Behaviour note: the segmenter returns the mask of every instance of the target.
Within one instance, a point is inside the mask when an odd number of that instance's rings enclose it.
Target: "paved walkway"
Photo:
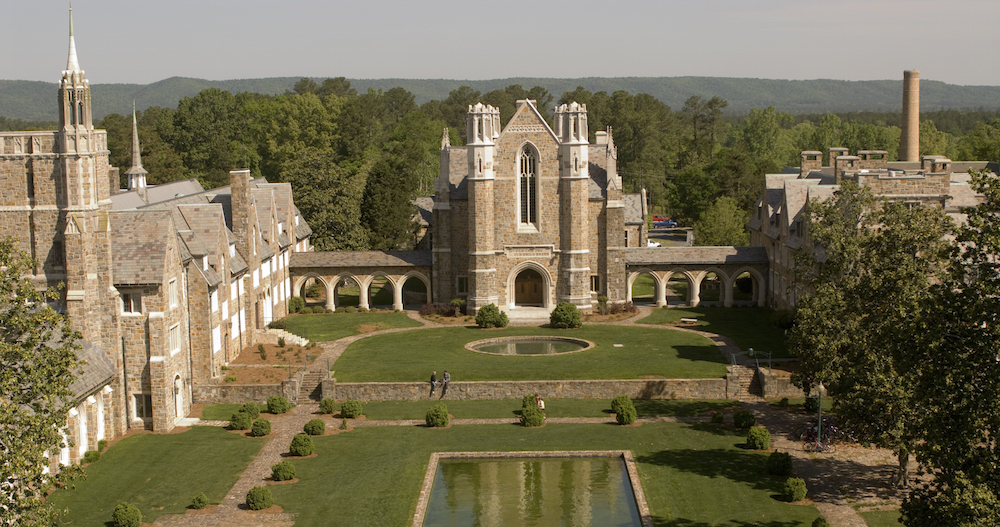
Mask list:
[[[848,501],[844,494],[849,494],[851,499],[897,503],[901,497],[884,485],[895,463],[890,452],[847,445],[835,454],[808,454],[802,450],[800,441],[793,437],[795,430],[809,418],[769,406],[760,398],[743,403],[772,434],[772,448],[792,454],[795,474],[806,480],[812,501],[832,527],[866,527],[865,523]],[[329,428],[340,426],[340,420],[328,416],[317,416],[318,405],[313,402],[297,405],[290,413],[270,418],[273,432],[264,446],[217,508],[208,514],[162,515],[155,524],[173,527],[217,526],[224,527],[291,527],[295,522],[292,514],[245,510],[245,496],[250,487],[267,484],[272,465],[281,461],[293,436],[298,433],[309,419],[322,417]],[[350,344],[366,337],[388,333],[449,326],[424,320],[415,311],[406,311],[409,317],[423,324],[419,327],[386,329],[342,338],[336,341],[318,343],[323,352],[320,356],[333,364]],[[753,362],[736,344],[726,337],[692,328],[643,325],[647,328],[661,328],[695,333],[710,339],[727,358],[735,355],[737,364],[753,367]],[[347,420],[350,427],[400,426],[424,426],[423,420]],[[451,425],[489,424],[502,425],[519,423],[517,418],[499,419],[451,419]],[[611,417],[574,418],[547,418],[546,423],[601,423],[614,422]],[[634,325],[651,313],[652,307],[640,306],[634,316],[620,321],[591,324]],[[639,419],[640,422],[707,422],[705,418],[656,417]],[[315,360],[310,371],[325,371],[326,361]],[[195,424],[225,427],[225,421],[206,421]]]

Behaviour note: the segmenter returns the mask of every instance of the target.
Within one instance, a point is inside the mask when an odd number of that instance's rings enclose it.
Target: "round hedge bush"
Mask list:
[[[305,433],[311,436],[316,436],[323,435],[326,429],[324,421],[320,419],[312,419],[305,424],[303,429]]]
[[[267,409],[270,414],[281,414],[289,411],[292,407],[291,403],[284,397],[278,396],[269,396],[267,400]]]
[[[112,523],[113,527],[140,527],[143,519],[141,512],[136,505],[126,502],[122,502],[114,508],[112,515]]]
[[[617,414],[625,404],[632,404],[631,399],[627,396],[623,394],[619,394],[612,399],[611,404],[611,408],[612,412]]]
[[[769,431],[764,427],[754,426],[749,429],[747,433],[746,440],[747,447],[754,450],[766,450],[770,448],[771,436]]]
[[[257,486],[249,490],[246,496],[246,502],[248,507],[252,510],[260,510],[268,508],[273,505],[273,501],[271,493],[267,487]]]
[[[783,498],[789,502],[795,502],[803,500],[806,496],[807,492],[806,485],[803,479],[799,478],[791,477],[786,480],[783,489]]]
[[[637,412],[632,402],[630,400],[627,405],[623,405],[620,409],[620,411],[616,413],[616,421],[621,425],[629,425],[634,423],[637,418]]]
[[[295,466],[289,461],[283,461],[272,466],[272,479],[275,481],[287,481],[295,478],[296,474]]]
[[[507,327],[509,321],[507,314],[501,311],[496,305],[491,303],[479,309],[475,318],[476,324],[481,328]]]
[[[448,410],[444,403],[438,403],[431,406],[428,410],[425,417],[425,424],[429,427],[447,427],[449,423]]]
[[[207,496],[202,492],[195,496],[192,500],[191,508],[199,510],[204,509],[209,503]]]
[[[811,525],[811,527],[829,527],[829,523],[824,518],[820,517],[821,518],[816,518]]]
[[[733,415],[734,425],[740,429],[747,429],[753,427],[756,423],[756,418],[753,413],[745,410],[737,410]]]
[[[246,430],[251,427],[253,420],[246,412],[238,411],[231,416],[229,427],[230,430]]]
[[[581,314],[576,305],[568,302],[559,302],[556,307],[550,315],[550,326],[553,328],[563,329],[572,328],[578,328],[582,326],[582,319]]]
[[[790,454],[776,451],[768,456],[766,468],[767,473],[769,474],[781,476],[790,476],[792,472],[792,459]]]
[[[289,449],[289,453],[294,456],[306,456],[311,455],[314,451],[314,445],[311,436],[304,433],[294,435]]]
[[[363,408],[360,401],[351,399],[344,402],[341,406],[341,418],[356,418],[362,415]]]
[[[711,423],[716,424],[722,424],[724,421],[724,417],[722,413],[718,412],[714,412],[711,417]]]
[[[806,397],[804,404],[804,408],[807,412],[812,413],[818,413],[820,406],[820,402],[818,397]]]
[[[266,419],[258,419],[253,422],[251,429],[251,435],[254,437],[262,437],[267,435],[271,433],[272,427],[270,422]]]
[[[245,413],[251,417],[251,419],[255,419],[259,418],[260,414],[260,408],[257,403],[253,402],[247,402],[242,405],[239,410]]]
[[[321,400],[319,407],[321,413],[328,414],[333,414],[336,409],[336,404],[334,399],[330,398],[325,398]]]
[[[522,408],[520,419],[521,419],[521,424],[526,427],[535,427],[542,426],[545,422],[545,417],[543,412],[536,404],[530,404]]]

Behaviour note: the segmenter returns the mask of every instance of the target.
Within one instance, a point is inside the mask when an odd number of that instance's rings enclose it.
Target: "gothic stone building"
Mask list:
[[[59,130],[42,132],[0,132],[0,236],[9,238],[38,262],[30,277],[39,288],[64,286],[55,307],[68,315],[72,326],[84,336],[79,358],[84,361],[83,372],[71,387],[77,398],[65,430],[69,446],[53,456],[53,465],[75,463],[100,440],[118,436],[135,427],[167,432],[191,409],[193,384],[211,384],[221,377],[221,367],[264,336],[259,332],[270,319],[285,316],[291,288],[288,266],[291,252],[309,250],[309,228],[295,207],[289,185],[250,179],[249,171],[233,171],[232,186],[206,191],[193,180],[147,187],[133,127],[133,166],[127,172],[130,191],[120,191],[118,169],[109,166],[106,131],[93,128],[90,85],[78,62],[70,19],[69,58],[58,88]]]

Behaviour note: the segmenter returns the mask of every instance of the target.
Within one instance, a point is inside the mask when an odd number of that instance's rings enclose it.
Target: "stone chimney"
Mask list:
[[[820,170],[822,167],[822,152],[818,151],[802,151],[800,155],[800,178],[807,178],[812,170]]]
[[[863,150],[858,152],[858,156],[860,160],[859,169],[866,170],[888,170],[888,152],[881,150]]]
[[[905,70],[904,75],[903,100],[902,105],[901,141],[899,155],[900,161],[920,162],[919,153],[920,148],[919,141],[919,124],[920,120],[919,97],[919,70]]]
[[[828,149],[828,159],[827,166],[834,167],[836,163],[836,158],[840,156],[844,156],[848,155],[849,151],[847,148],[841,147],[832,147]]]

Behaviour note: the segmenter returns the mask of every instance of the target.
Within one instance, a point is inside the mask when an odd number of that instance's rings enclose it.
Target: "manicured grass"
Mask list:
[[[616,379],[657,378],[717,378],[725,375],[726,359],[709,340],[691,333],[652,328],[605,325],[588,325],[576,330],[563,330],[535,327],[519,327],[491,330],[463,327],[434,329],[386,334],[363,339],[350,345],[333,366],[336,378],[343,382],[409,382],[426,380],[433,369],[440,373],[447,368],[454,381],[494,380]],[[465,349],[464,345],[470,341],[511,335],[550,335],[574,337],[592,341],[597,345],[589,351],[549,356],[502,356],[477,353]]]
[[[195,495],[203,491],[211,503],[219,503],[264,444],[266,440],[243,437],[215,427],[196,427],[179,434],[140,434],[125,438],[110,447],[97,462],[86,468],[86,479],[74,481],[75,490],[57,490],[47,500],[57,509],[69,508],[69,515],[61,519],[61,524],[100,526],[111,520],[112,511],[120,502],[128,501],[140,508],[145,523],[153,523],[161,514],[183,513]]]
[[[466,425],[437,430],[421,427],[359,428],[347,433],[314,438],[318,457],[293,460],[300,480],[296,484],[271,487],[275,502],[287,512],[296,513],[296,527],[409,525],[431,451],[484,451],[612,449],[631,450],[635,456],[643,488],[656,524],[683,526],[745,525],[808,526],[819,515],[815,507],[786,504],[776,499],[785,478],[764,475],[767,453],[747,451],[737,446],[744,442],[744,434],[707,424],[647,423],[635,428],[612,425],[549,425],[529,430],[516,425]]]
[[[285,321],[285,330],[316,342],[330,341],[361,333],[360,326],[367,325],[374,325],[378,329],[408,327],[416,327],[422,325],[411,319],[404,313],[330,313],[326,314],[298,315],[287,317]]]
[[[726,400],[635,400],[635,404],[639,417],[680,416],[693,416],[713,411],[720,411],[739,405],[735,402]],[[522,403],[521,399],[481,400],[445,400],[450,414],[458,419],[475,418],[492,419],[513,418],[518,416]],[[438,391],[434,398],[424,401],[375,401],[363,403],[364,413],[369,420],[423,419],[429,407],[438,401]],[[611,412],[610,399],[561,399],[551,398],[546,400],[546,417],[605,417]]]
[[[860,515],[869,527],[902,527],[903,525],[900,520],[900,513],[897,509],[890,511],[877,511],[859,512]]]
[[[700,329],[720,334],[731,338],[740,348],[745,350],[751,347],[757,350],[772,352],[774,358],[782,358],[791,357],[788,352],[784,331],[770,324],[773,310],[762,308],[740,308],[701,307],[697,308],[668,308],[654,309],[651,315],[638,321],[643,324],[675,324],[682,318],[698,318]],[[761,361],[767,361],[762,356]]]
[[[240,404],[217,404],[204,407],[200,419],[208,421],[210,420],[225,421],[230,420],[232,414],[238,411],[242,405]],[[267,405],[257,403],[257,406],[261,413],[267,413]]]

